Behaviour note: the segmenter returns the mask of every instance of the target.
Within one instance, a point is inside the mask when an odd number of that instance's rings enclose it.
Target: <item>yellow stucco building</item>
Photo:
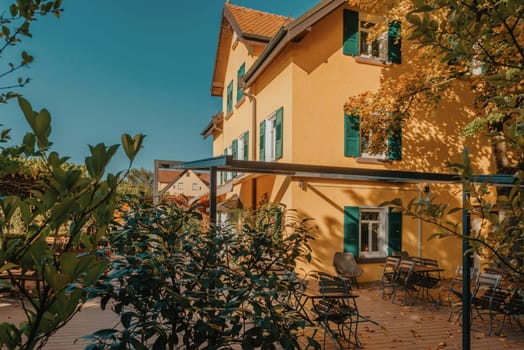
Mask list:
[[[459,84],[441,101],[439,109],[430,111],[421,110],[418,116],[403,123],[401,132],[388,140],[388,153],[371,155],[366,149],[367,137],[359,128],[358,118],[344,114],[344,104],[349,97],[368,91],[377,91],[383,78],[394,76],[409,68],[409,50],[402,40],[391,36],[399,31],[400,23],[391,24],[389,32],[371,42],[365,40],[368,24],[387,18],[365,13],[341,0],[325,0],[295,20],[226,3],[223,11],[212,83],[211,94],[223,99],[223,112],[212,117],[201,135],[213,138],[213,156],[232,155],[235,159],[384,170],[446,173],[445,161],[459,161],[462,150],[468,146],[478,172],[491,172],[490,148],[479,141],[461,139],[459,131],[474,115],[473,103]],[[244,207],[254,207],[263,200],[283,203],[306,217],[315,218],[320,233],[313,247],[315,261],[308,268],[332,271],[333,254],[338,251],[353,251],[364,270],[363,280],[375,280],[380,274],[380,263],[395,250],[437,259],[449,276],[461,262],[461,241],[456,239],[426,240],[435,230],[429,225],[393,212],[379,204],[396,198],[409,199],[435,195],[452,206],[461,206],[461,188],[450,184],[428,183],[403,183],[342,179],[326,176],[297,176],[223,173],[220,177],[221,184],[232,184],[232,191],[225,198],[237,195]]]

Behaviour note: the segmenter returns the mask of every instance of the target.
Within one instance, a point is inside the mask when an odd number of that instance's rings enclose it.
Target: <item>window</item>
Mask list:
[[[344,251],[353,253],[355,256],[365,258],[380,258],[388,256],[394,252],[402,250],[402,213],[397,213],[385,207],[360,207],[346,206],[344,209]]]
[[[371,29],[382,19],[364,14],[349,10],[344,10],[343,53],[347,55],[364,57],[382,62],[401,63],[401,50],[400,27],[400,22],[395,21],[388,23],[388,31],[381,34],[374,40],[368,41]]]
[[[230,114],[232,112],[233,104],[233,81],[232,81],[228,84],[227,89],[227,94],[226,99],[227,97],[226,106],[226,115]]]
[[[383,33],[373,40],[369,40],[370,34],[370,30],[376,25],[376,21],[372,21],[369,18],[365,17],[367,19],[362,19],[359,21],[360,51],[360,56],[379,59],[382,61],[387,61],[387,33]]]
[[[226,182],[232,179],[233,177],[233,173],[231,172],[223,172],[224,176],[224,182]],[[224,150],[224,155],[233,155],[233,147],[231,146]]]
[[[231,147],[227,150],[228,154],[232,155],[234,160],[248,160],[248,151],[249,133],[245,131],[242,135],[232,141]],[[231,177],[236,177],[238,174],[235,172],[233,172]]]
[[[200,190],[201,188],[201,186],[197,183],[192,183],[192,190],[195,191]]]
[[[248,160],[249,136],[249,132],[244,132],[242,135],[232,141],[232,151],[233,159],[240,160]]]
[[[178,190],[183,190],[184,186],[183,188],[183,183],[178,183]]]
[[[344,119],[344,155],[350,157],[357,157],[387,160],[402,160],[402,131],[401,129],[395,132],[391,132],[386,141],[387,145],[387,152],[376,154],[370,154],[369,149],[370,141],[373,136],[373,132],[370,130],[365,130],[361,129],[359,116],[355,115],[349,115],[345,114]]]
[[[237,72],[237,92],[236,101],[237,103],[242,99],[244,95],[243,90],[241,87],[241,83],[242,79],[245,74],[245,63],[243,63],[240,67]]]
[[[260,123],[260,138],[259,140],[260,144],[259,159],[263,161],[273,161],[282,158],[283,154],[283,109],[282,107]]]

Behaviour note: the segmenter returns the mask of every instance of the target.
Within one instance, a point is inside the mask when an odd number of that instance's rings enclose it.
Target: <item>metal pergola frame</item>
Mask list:
[[[331,166],[240,160],[236,160],[230,155],[173,164],[168,165],[172,169],[206,170],[210,172],[210,193],[209,197],[210,213],[210,222],[214,223],[216,219],[217,207],[217,172],[233,172],[257,174],[282,175],[307,178],[347,180],[373,181],[399,183],[417,183],[424,182],[447,183],[459,183],[463,180],[460,175],[441,173],[420,172],[374,169],[354,168]],[[463,255],[463,277],[462,346],[463,350],[469,350],[471,346],[471,321],[469,316],[471,311],[470,274],[470,268],[472,264],[471,254],[467,253],[470,247],[468,239],[470,227],[469,212],[463,206],[462,213]],[[474,182],[488,182],[493,185],[502,186],[513,186],[516,178],[512,175],[491,174],[493,175],[473,175],[469,179]],[[463,186],[463,204],[469,199],[469,194]]]

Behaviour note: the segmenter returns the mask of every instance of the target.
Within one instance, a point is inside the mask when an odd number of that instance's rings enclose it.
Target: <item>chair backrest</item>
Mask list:
[[[351,287],[348,280],[337,276],[334,276],[324,272],[318,272],[319,280],[318,282],[321,294],[324,296],[327,294],[336,294],[341,296],[345,296],[351,292]]]
[[[424,259],[420,257],[410,257],[409,260],[413,261],[417,265],[424,265]]]
[[[342,252],[336,252],[334,256],[333,263],[335,269],[337,273],[343,275],[347,275],[351,277],[358,277],[362,274],[363,270],[359,267],[353,254],[349,252],[346,253]]]
[[[427,266],[436,267],[438,267],[439,266],[438,261],[439,260],[428,258],[423,258],[423,264]]]
[[[407,284],[412,276],[413,275],[413,271],[416,264],[414,261],[410,260],[403,259],[398,266],[397,271],[397,275],[395,283],[396,282],[402,284]]]
[[[401,258],[388,256],[384,265],[383,272],[383,274],[386,273],[396,272],[401,260]]]
[[[497,274],[494,274],[482,272],[478,274],[474,290],[472,294],[472,301],[473,303],[482,307],[491,309],[494,303],[501,303],[505,297],[505,296],[498,287],[500,282],[501,276]]]

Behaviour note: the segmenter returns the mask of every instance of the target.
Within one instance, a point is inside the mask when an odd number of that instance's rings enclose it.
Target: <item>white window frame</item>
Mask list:
[[[387,230],[388,226],[388,211],[386,207],[360,207],[359,228],[359,256],[367,258],[376,258],[387,257],[388,253],[388,234]],[[373,224],[378,224],[377,247],[377,251],[371,251],[362,249],[363,238],[363,228],[366,224],[370,229]],[[378,220],[363,220],[362,218],[364,213],[378,213],[379,216]],[[372,240],[371,229],[368,232],[368,243],[372,246]]]
[[[265,161],[276,161],[276,112],[271,115],[265,120]]]
[[[200,190],[201,188],[201,186],[197,183],[192,183],[192,190],[195,191]]]
[[[367,41],[366,39],[370,32],[370,28],[371,28],[377,23],[384,21],[378,17],[360,13],[359,16],[359,46],[360,56],[362,57],[379,60],[383,62],[386,62],[388,58],[388,35],[387,31],[380,34],[375,40],[371,41]],[[378,55],[373,54],[374,49],[374,45],[378,45]]]
[[[184,188],[184,186],[182,182],[179,182],[177,188],[179,190],[183,190]]]
[[[239,160],[243,160],[244,158],[244,133],[242,133],[242,135],[237,138],[237,159]]]

